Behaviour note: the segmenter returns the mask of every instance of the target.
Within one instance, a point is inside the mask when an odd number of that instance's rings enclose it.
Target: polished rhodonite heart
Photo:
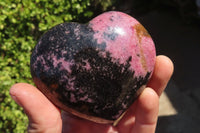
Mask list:
[[[156,54],[154,44],[150,36],[143,26],[134,18],[121,12],[111,11],[102,14],[93,19],[88,24],[68,23],[59,24],[48,31],[41,37],[31,56],[31,73],[34,81],[39,90],[56,105],[63,110],[83,118],[88,119],[100,123],[107,123],[112,122],[119,118],[131,105],[141,92],[147,83],[152,73],[154,67]]]

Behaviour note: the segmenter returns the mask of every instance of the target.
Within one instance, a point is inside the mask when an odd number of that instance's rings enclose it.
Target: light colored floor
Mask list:
[[[160,106],[159,107],[159,115],[160,117],[164,116],[177,115],[178,113],[174,106],[173,105],[165,92],[161,95],[159,103]]]

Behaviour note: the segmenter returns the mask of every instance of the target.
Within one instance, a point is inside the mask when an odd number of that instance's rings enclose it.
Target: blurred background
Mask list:
[[[164,54],[171,58],[175,66],[174,74],[165,91],[160,99],[160,109],[158,123],[156,131],[158,133],[199,133],[200,129],[199,125],[200,121],[200,88],[198,83],[200,82],[200,70],[199,72],[200,64],[200,0],[50,0],[0,0],[0,133],[24,133],[28,124],[28,120],[21,108],[13,101],[9,95],[9,89],[14,83],[23,82],[33,84],[30,73],[29,66],[31,52],[40,36],[46,31],[52,27],[60,23],[73,21],[83,23],[87,22],[94,17],[103,12],[113,10],[122,11],[138,19],[150,33],[155,43],[157,50],[157,54]]]

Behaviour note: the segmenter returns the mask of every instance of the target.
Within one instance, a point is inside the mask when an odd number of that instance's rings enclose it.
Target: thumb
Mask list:
[[[18,104],[23,108],[29,119],[29,126],[28,131],[31,132],[37,132],[35,133],[44,132],[61,132],[62,128],[62,123],[60,110],[47,99],[38,89],[31,85],[24,83],[19,83],[14,85],[13,85],[10,90],[10,94],[11,96],[15,101]]]

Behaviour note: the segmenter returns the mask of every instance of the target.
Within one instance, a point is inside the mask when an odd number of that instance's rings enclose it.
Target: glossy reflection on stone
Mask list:
[[[114,11],[104,13],[91,20],[88,24],[68,23],[59,24],[51,29],[42,36],[34,50],[31,57],[31,74],[36,85],[53,103],[62,109],[80,117],[85,118],[100,123],[111,123],[120,117],[130,106],[138,96],[147,83],[152,73],[155,62],[155,46],[150,36],[143,26],[138,21],[124,13]]]

